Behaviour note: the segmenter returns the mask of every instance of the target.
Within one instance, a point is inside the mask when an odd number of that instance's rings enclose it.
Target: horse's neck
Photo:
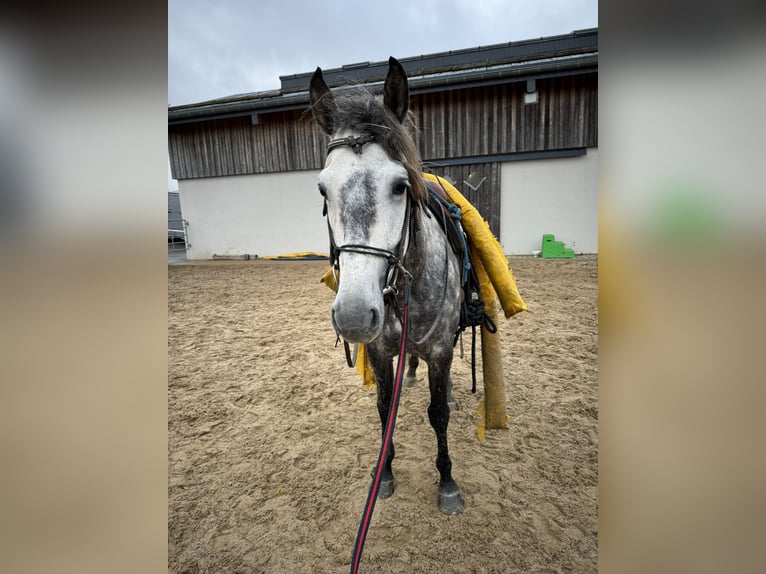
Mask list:
[[[419,214],[418,231],[411,237],[409,249],[403,265],[413,274],[413,284],[412,291],[415,298],[433,298],[434,292],[441,298],[446,274],[445,265],[449,265],[449,257],[451,253],[446,236],[432,214],[423,206]]]

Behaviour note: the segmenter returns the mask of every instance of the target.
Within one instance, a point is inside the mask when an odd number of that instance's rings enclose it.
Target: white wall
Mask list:
[[[558,241],[563,241],[566,247],[574,249],[576,253],[598,253],[598,209],[597,200],[598,148],[588,148],[585,156],[505,162],[501,166],[501,224],[500,241],[506,254],[531,254],[535,250],[541,250],[542,234],[552,233]]]
[[[190,246],[187,251],[187,259],[210,259],[214,255],[275,255],[305,251],[327,253],[329,248],[327,226],[322,214],[323,201],[317,189],[318,170],[297,172],[204,178],[178,181],[183,215],[189,223],[188,232]]]
[[[179,181],[182,214],[188,222],[189,247],[186,254],[189,259],[209,259],[216,255],[236,256],[245,254],[263,256],[305,251],[329,252],[326,222],[322,215],[322,199],[317,190],[318,170],[308,171],[206,178]],[[597,185],[598,149],[589,147],[585,156],[508,162],[501,164],[501,222],[500,241],[507,254],[531,254],[535,250],[541,250],[542,233],[550,233],[578,253],[597,253]]]
[[[168,192],[173,192],[178,191],[179,186],[178,185],[178,180],[172,178],[172,174],[170,160],[168,155]]]

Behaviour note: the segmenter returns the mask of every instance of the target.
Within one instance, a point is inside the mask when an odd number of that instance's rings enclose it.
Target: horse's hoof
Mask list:
[[[385,480],[381,480],[380,486],[378,491],[377,498],[381,500],[386,499],[390,497],[394,494],[395,486],[395,482],[394,478]]]
[[[412,387],[416,384],[417,378],[415,374],[411,375],[408,373],[406,373],[402,383],[402,386],[408,388]]]
[[[449,490],[445,489],[443,492],[440,488],[439,495],[438,508],[440,512],[446,515],[456,515],[462,513],[464,506],[464,502],[459,490],[455,485],[454,490]]]
[[[458,403],[457,402],[453,400],[454,401],[448,401],[448,405],[450,412],[458,411],[459,409]]]

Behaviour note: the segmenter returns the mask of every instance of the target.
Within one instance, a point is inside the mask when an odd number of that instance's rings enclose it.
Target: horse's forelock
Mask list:
[[[403,125],[394,121],[395,126],[390,132],[384,147],[390,158],[400,161],[406,169],[411,186],[413,198],[418,205],[425,204],[427,191],[422,176],[422,160],[414,140],[414,135],[417,129],[414,115],[410,110]]]
[[[409,110],[403,123],[399,122],[392,112],[385,107],[381,96],[374,94],[365,87],[355,87],[335,94],[334,126],[337,131],[350,130],[373,136],[383,147],[389,157],[402,163],[408,174],[412,191],[412,197],[418,205],[425,205],[427,191],[422,176],[422,161],[413,137],[417,130],[415,115]]]

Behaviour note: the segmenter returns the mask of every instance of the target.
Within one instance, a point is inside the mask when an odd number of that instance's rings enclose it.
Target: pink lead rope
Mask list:
[[[404,273],[404,300],[402,314],[402,332],[396,372],[389,410],[380,451],[375,468],[373,479],[363,512],[353,551],[350,573],[357,574],[364,544],[374,510],[381,481],[382,469],[391,447],[406,361],[406,351],[408,331],[408,313],[410,289],[410,278],[408,273]]]

